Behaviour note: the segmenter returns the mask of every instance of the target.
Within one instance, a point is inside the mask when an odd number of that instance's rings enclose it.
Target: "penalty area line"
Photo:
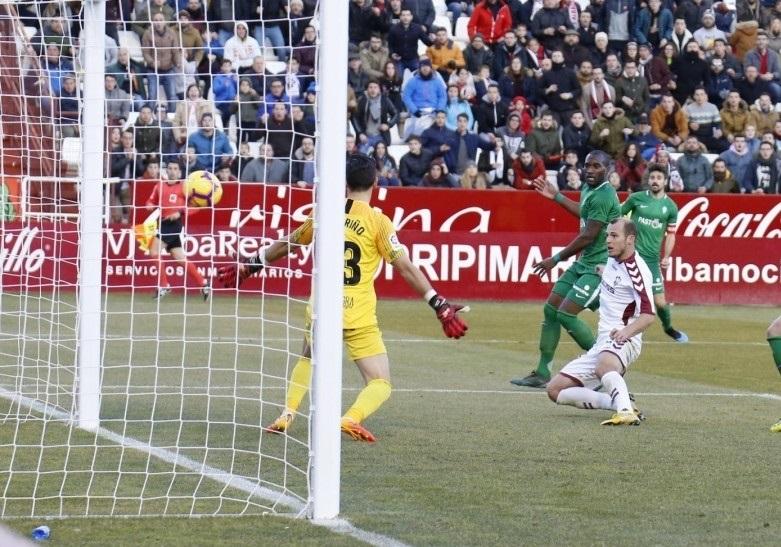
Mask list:
[[[245,478],[199,462],[187,457],[114,432],[99,426],[94,433],[116,444],[148,454],[165,462],[198,473],[207,478],[224,485],[228,488],[236,489],[246,493],[251,497],[272,503],[272,508],[278,504],[288,507],[296,512],[292,515],[275,515],[291,518],[299,516],[306,510],[306,505],[299,499],[256,484]],[[406,544],[392,538],[358,528],[345,519],[320,520],[307,519],[311,524],[323,527],[335,533],[351,537],[377,547],[406,547]],[[0,397],[20,406],[26,407],[47,417],[76,426],[73,416],[50,405],[10,391],[0,387]]]

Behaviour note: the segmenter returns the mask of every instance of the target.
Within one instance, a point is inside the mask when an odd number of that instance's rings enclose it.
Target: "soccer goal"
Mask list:
[[[307,2],[303,13],[265,14],[262,1],[214,0],[200,12],[174,11],[169,2],[84,0],[78,13],[69,2],[0,1],[0,181],[2,185],[0,268],[0,518],[86,516],[288,514],[323,519],[339,514],[344,177],[347,38],[347,2]],[[182,234],[155,247],[147,231],[169,210],[148,202],[156,186],[197,170],[210,171],[222,181],[223,199],[213,206],[184,211]],[[240,290],[220,288],[214,276],[219,265],[245,258],[298,227],[311,213],[315,218],[315,243],[247,280]],[[271,435],[264,430],[282,411],[291,370],[300,356],[305,336],[312,340],[312,390],[288,432]],[[296,38],[307,26],[316,29],[315,44]],[[290,69],[313,58],[313,71]],[[306,306],[312,306],[312,327],[304,323]]]

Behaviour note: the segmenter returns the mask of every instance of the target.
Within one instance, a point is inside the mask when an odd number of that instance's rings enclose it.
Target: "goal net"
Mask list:
[[[303,339],[311,333],[303,318],[313,283],[313,251],[305,247],[245,282],[239,291],[219,288],[214,277],[219,266],[246,256],[295,229],[313,211],[320,167],[313,150],[319,135],[317,110],[320,12],[316,1],[289,2],[291,9],[267,14],[264,2],[233,0],[67,2],[35,0],[0,3],[0,160],[2,245],[0,249],[0,518],[45,516],[204,515],[279,512],[307,515],[312,506],[313,416],[306,399],[287,434],[271,436],[263,430],[283,412],[291,370],[302,355]],[[181,235],[155,242],[160,217],[171,213],[164,203],[149,204],[155,187],[200,169],[219,177],[224,194],[217,205],[185,211]]]

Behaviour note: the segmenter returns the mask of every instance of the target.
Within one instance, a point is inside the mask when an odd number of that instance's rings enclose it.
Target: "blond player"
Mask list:
[[[397,237],[390,219],[370,206],[370,198],[377,179],[376,164],[370,157],[356,153],[348,158],[344,233],[345,239],[344,260],[343,336],[349,358],[355,362],[362,375],[366,385],[341,420],[342,431],[358,441],[375,442],[375,436],[361,424],[389,398],[391,391],[389,362],[376,316],[376,296],[372,279],[382,259],[390,263],[411,287],[426,300],[435,312],[446,335],[451,338],[459,338],[465,335],[468,327],[458,315],[463,306],[448,303],[445,298],[437,294],[423,274],[408,258]],[[245,262],[222,267],[218,271],[219,280],[227,287],[236,287],[245,279],[265,266],[289,254],[294,246],[311,244],[313,237],[313,222],[311,217],[285,239],[276,242]],[[311,341],[307,338],[300,358],[292,371],[287,394],[285,411],[266,430],[281,433],[287,431],[308,389],[311,375]],[[309,308],[307,314],[307,326],[311,325]]]
[[[598,340],[587,353],[569,363],[548,383],[547,392],[550,399],[558,404],[575,406],[584,409],[603,409],[616,411],[612,418],[602,422],[602,425],[640,425],[641,414],[633,408],[626,383],[623,377],[629,366],[639,357],[642,344],[642,332],[655,321],[655,314],[651,271],[635,250],[637,227],[632,221],[622,218],[611,222],[607,228],[607,247],[609,258],[601,274]],[[607,389],[608,393],[597,392],[592,389],[601,382]]]

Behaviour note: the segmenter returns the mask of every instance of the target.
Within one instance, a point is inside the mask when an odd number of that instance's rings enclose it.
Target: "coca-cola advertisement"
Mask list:
[[[372,204],[391,218],[414,263],[444,292],[460,299],[537,300],[546,298],[551,285],[572,262],[559,263],[549,280],[534,276],[532,264],[564,247],[577,233],[579,221],[555,203],[532,191],[484,191],[401,188],[376,190]],[[668,298],[676,303],[781,304],[781,199],[771,196],[673,194],[679,209],[677,241],[671,267],[666,273]],[[298,226],[312,211],[312,191],[285,186],[227,184],[220,205],[188,215],[183,239],[185,254],[207,275],[212,275],[218,263],[249,255]],[[0,255],[3,287],[75,287],[78,261],[78,223],[65,219],[5,224]],[[107,225],[104,237],[104,278],[107,288],[153,290],[160,265],[181,284],[182,268],[170,259],[151,259],[138,250],[132,225]],[[312,248],[301,248],[288,258],[247,281],[241,290],[304,296],[310,291]],[[375,274],[378,294],[397,297],[415,296],[387,264]],[[140,181],[135,186],[135,216],[131,223],[141,223],[149,213],[145,204],[154,184]]]

